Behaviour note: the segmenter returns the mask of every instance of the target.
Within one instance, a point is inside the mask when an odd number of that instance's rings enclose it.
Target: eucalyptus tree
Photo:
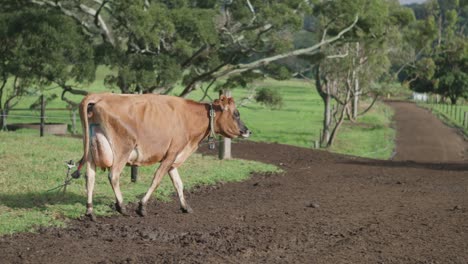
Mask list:
[[[356,31],[356,35],[350,38],[350,55],[352,58],[352,65],[351,78],[353,83],[352,96],[352,112],[349,117],[354,120],[360,115],[359,110],[359,100],[361,96],[374,96],[371,107],[381,93],[380,91],[373,88],[375,82],[385,82],[385,80],[391,79],[391,67],[393,58],[398,56],[403,51],[403,47],[398,40],[402,38],[401,30],[405,28],[415,19],[410,9],[400,6],[398,1],[365,1],[363,4],[364,7],[362,11],[363,22],[367,28],[363,27]],[[362,112],[367,112],[368,108]]]
[[[468,40],[467,35],[468,31],[466,28],[468,21],[468,1],[464,0],[460,1],[456,0],[443,1],[431,0],[424,4],[425,10],[425,16],[416,22],[420,25],[426,25],[426,29],[415,33],[416,36],[428,36],[425,45],[415,60],[413,67],[409,68],[404,72],[404,76],[411,89],[420,92],[430,92],[442,95],[443,98],[449,98],[452,103],[456,105],[458,98],[468,98]]]
[[[315,28],[319,36],[326,37],[327,34],[333,34],[343,24],[350,20],[354,14],[359,14],[359,21],[353,30],[338,42],[322,47],[321,52],[322,56],[318,57],[318,60],[311,60],[314,65],[316,88],[324,102],[324,120],[321,144],[328,147],[332,145],[337,132],[346,116],[353,121],[358,115],[358,106],[360,97],[373,95],[374,99],[372,103],[363,113],[367,112],[379,95],[379,91],[371,88],[374,82],[381,81],[383,77],[389,70],[391,64],[389,56],[397,51],[392,47],[392,40],[402,27],[409,23],[414,16],[406,9],[399,6],[398,2],[394,1],[364,0],[352,1],[324,1],[315,7],[315,15],[317,22]]]
[[[0,13],[0,108],[6,115],[24,94],[39,94],[52,85],[60,87],[63,99],[67,99],[64,92],[73,90],[69,84],[72,81],[81,83],[93,80],[95,71],[94,54],[92,47],[81,33],[81,28],[76,26],[75,22],[60,13],[34,9],[9,10],[2,6]]]
[[[182,84],[184,88],[179,96],[185,96],[195,89],[201,83],[213,84],[217,80],[225,85],[239,85],[261,76],[251,70],[260,68],[266,72],[271,69],[267,65],[280,59],[300,54],[312,52],[321,46],[339,39],[344,33],[350,30],[353,19],[342,25],[342,30],[314,45],[300,50],[293,50],[291,34],[302,26],[303,13],[309,11],[314,1],[292,0],[283,1],[237,0],[210,0],[206,1],[188,0],[169,1],[161,0],[60,0],[53,1],[40,0],[19,0],[23,2],[40,8],[57,10],[77,21],[85,33],[94,37],[94,41],[98,40],[97,57],[99,62],[107,64],[116,69],[116,74],[108,75],[105,82],[109,85],[118,86],[123,93],[139,92],[144,93],[153,92],[168,93],[178,84]]]

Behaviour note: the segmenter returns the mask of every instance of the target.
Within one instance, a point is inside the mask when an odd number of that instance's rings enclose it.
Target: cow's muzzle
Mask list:
[[[253,133],[249,130],[247,129],[243,130],[242,131],[241,129],[240,134],[242,138],[246,138],[251,137],[249,136]]]
[[[252,133],[247,127],[241,120],[238,120],[239,134],[242,138],[248,138]]]

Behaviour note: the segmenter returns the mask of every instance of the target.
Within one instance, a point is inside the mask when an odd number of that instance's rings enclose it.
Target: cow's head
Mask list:
[[[236,107],[235,103],[232,97],[227,97],[221,94],[220,98],[215,100],[213,104],[221,108],[221,112],[216,114],[220,116],[216,119],[217,127],[220,129],[217,132],[226,137],[230,138],[241,137],[246,138],[250,136],[251,132],[240,119],[240,114]]]

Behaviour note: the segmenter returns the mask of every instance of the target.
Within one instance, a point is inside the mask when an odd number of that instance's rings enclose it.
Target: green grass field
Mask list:
[[[252,85],[258,88],[267,87],[274,89],[278,89],[283,98],[283,107],[280,109],[271,109],[252,100],[247,102],[244,106],[238,107],[241,114],[241,118],[253,133],[251,140],[267,142],[275,142],[285,144],[307,147],[312,147],[314,140],[318,139],[319,135],[319,129],[321,124],[323,104],[314,87],[309,83],[301,80],[277,81],[268,79],[268,80]],[[238,104],[242,103],[242,98],[248,97],[250,93],[250,89],[241,88],[232,90],[233,96]],[[195,91],[188,96],[192,99],[199,100],[202,96],[201,91]],[[213,99],[218,97],[216,92],[211,92],[210,95]],[[174,94],[178,93],[177,89]]]
[[[0,202],[0,235],[23,231],[32,231],[38,226],[64,226],[68,218],[76,218],[84,214],[86,201],[85,181],[83,177],[72,182],[64,196],[59,190],[47,191],[63,183],[67,171],[65,161],[72,159],[77,160],[82,154],[82,141],[77,139],[65,137],[48,136],[41,138],[36,136],[34,131],[23,130],[19,133],[7,132],[0,132]],[[252,171],[278,171],[275,166],[256,162],[237,159],[222,161],[210,156],[195,154],[178,170],[184,182],[185,187],[189,189],[199,185],[205,185],[223,182],[241,181],[249,177]],[[121,184],[125,202],[137,202],[146,191],[150,184],[156,166],[140,167],[138,183],[131,183],[129,168],[126,168],[121,177]],[[96,179],[95,198],[95,210],[97,215],[108,215],[114,213],[110,206],[114,203],[114,196],[108,181],[106,172],[98,171]],[[155,193],[155,197],[160,200],[169,200],[174,188],[171,183],[169,177],[165,177],[162,184]]]
[[[323,104],[312,83],[302,80],[277,81],[268,79],[251,85],[256,88],[267,87],[278,90],[283,98],[283,107],[279,109],[271,109],[252,100],[239,107],[242,119],[253,132],[251,140],[266,142],[274,142],[311,148],[319,137],[322,124]],[[390,121],[393,113],[390,108],[380,102],[366,115],[359,119],[357,125],[346,121],[338,137],[336,143],[330,151],[373,158],[385,159],[389,158],[393,150],[393,143],[394,133],[390,126]],[[28,122],[39,122],[39,111],[12,111],[7,123]],[[62,111],[48,110],[46,122],[57,123],[68,123],[70,132],[72,111]],[[103,80],[110,70],[102,67],[98,69],[96,81],[86,87],[92,92],[110,91],[103,86]],[[242,98],[249,97],[250,89],[238,88],[231,91],[238,104],[242,103]],[[23,97],[21,103],[15,108],[26,108],[38,98],[38,96]],[[65,103],[58,98],[49,103],[47,108],[65,108]],[[187,97],[197,101],[203,97],[203,91],[196,90]],[[48,94],[55,93],[59,94],[61,90],[57,88],[48,90]],[[69,95],[67,97],[79,102],[82,97]],[[176,95],[181,92],[181,87],[172,90],[172,95]],[[81,134],[81,128],[78,117],[76,129]],[[217,98],[217,92],[210,91],[211,98]],[[362,107],[367,103],[363,102]]]
[[[84,179],[75,180],[65,195],[48,190],[62,183],[66,172],[65,160],[77,160],[82,154],[82,140],[51,136],[40,138],[37,131],[21,130],[17,132],[0,132],[0,139],[0,198],[0,234],[4,234],[22,231],[32,231],[38,226],[64,226],[69,218],[76,218],[84,213],[85,205],[85,194]],[[278,90],[283,97],[283,107],[279,109],[271,109],[252,100],[239,107],[242,119],[253,132],[252,141],[275,142],[311,148],[319,137],[322,121],[323,104],[312,83],[302,80],[277,81],[266,80],[252,85],[258,89],[265,87]],[[345,122],[331,151],[359,156],[384,159],[389,158],[394,148],[394,131],[391,127],[391,120],[393,113],[390,108],[379,102],[367,115],[360,117],[357,123]],[[239,181],[248,177],[252,171],[275,171],[275,167],[254,162],[240,160],[220,161],[214,158],[195,155],[179,170],[187,188],[202,184],[211,184],[217,182]],[[146,192],[155,167],[141,167],[139,181],[135,184],[131,183],[128,169],[122,174],[122,188],[126,202],[135,202]],[[100,172],[97,178],[97,186],[95,192],[95,208],[98,215],[106,215],[114,213],[110,206],[114,203],[113,194],[108,182],[106,173]],[[28,122],[39,122],[39,111],[12,111],[7,123]],[[47,121],[53,123],[60,122],[71,124],[71,111],[46,110]],[[155,195],[158,199],[167,200],[174,191],[167,176]],[[96,82],[89,86],[91,91],[105,91],[101,81],[108,70],[100,69]],[[233,89],[233,95],[238,104],[251,93],[249,89]],[[17,108],[25,108],[38,99],[37,95],[22,98]],[[66,105],[58,98],[48,104],[47,108],[62,108]],[[195,91],[188,97],[197,101],[203,96],[202,91]],[[47,90],[48,94],[61,92],[58,88]],[[82,96],[67,96],[79,102]],[[218,93],[211,91],[210,98],[216,98]],[[180,90],[175,89],[172,94],[177,94]],[[366,102],[362,102],[362,107],[366,107]],[[78,131],[81,130],[78,120]]]
[[[252,100],[240,109],[242,119],[253,132],[251,140],[267,142],[274,142],[310,148],[314,145],[314,141],[319,139],[323,116],[323,103],[314,86],[309,81],[299,80],[277,81],[269,79],[254,85],[258,88],[265,87],[277,89],[282,96],[284,106],[280,109],[270,109]],[[393,152],[395,132],[391,127],[391,121],[393,114],[392,109],[383,103],[378,103],[367,114],[359,118],[357,124],[346,121],[336,139],[336,143],[330,150],[334,152],[358,156],[381,159],[388,159]],[[237,102],[249,95],[249,89],[234,89],[233,95]],[[196,91],[188,96],[196,101],[203,96],[200,91]],[[361,109],[367,107],[367,102],[362,102]],[[212,91],[211,97],[216,98],[217,94]]]

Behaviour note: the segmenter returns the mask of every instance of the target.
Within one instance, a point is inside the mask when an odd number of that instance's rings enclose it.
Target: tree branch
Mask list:
[[[78,5],[79,9],[86,15],[90,16],[94,19],[94,23],[96,27],[100,30],[101,35],[105,41],[109,43],[113,46],[115,46],[115,40],[112,34],[105,21],[100,14],[100,12],[109,1],[108,0],[102,1],[95,0],[95,2],[100,3],[100,6],[98,10],[92,8],[83,4]],[[76,13],[70,10],[63,7],[59,1],[46,1],[32,0],[28,0],[30,3],[42,6],[47,6],[51,7],[56,8],[61,11],[65,15],[71,17],[83,26],[87,31],[92,32],[91,26],[85,21],[84,21],[82,17]]]
[[[372,108],[379,97],[379,96],[377,93],[374,97],[372,102],[363,112],[359,113],[359,115],[363,115],[365,114]]]
[[[183,68],[184,68],[188,67],[191,63],[202,55],[204,55],[210,52],[210,45],[209,45],[206,44],[201,47],[189,58],[181,64]]]
[[[323,40],[317,44],[307,48],[301,49],[296,50],[285,53],[270,57],[261,59],[250,63],[234,65],[230,65],[213,74],[213,77],[218,78],[235,74],[239,74],[254,68],[267,65],[272,62],[292,56],[296,56],[313,52],[317,50],[321,47],[325,45],[333,42],[339,39],[346,33],[352,29],[356,24],[358,20],[358,16],[357,15],[353,23],[333,37]]]
[[[109,43],[113,46],[115,47],[115,40],[111,32],[106,23],[100,14],[100,11],[102,8],[109,1],[104,1],[101,5],[98,10],[96,10],[87,6],[83,4],[80,4],[79,7],[83,12],[89,15],[94,17],[94,22],[97,27],[101,30],[101,34],[104,40]]]
[[[61,95],[61,99],[70,105],[74,108],[78,107],[79,103],[77,103],[65,97],[65,94],[68,92],[72,94],[78,95],[82,95],[86,96],[88,93],[87,91],[83,90],[76,89],[69,85],[67,85],[63,83],[55,81],[63,90]]]
[[[208,94],[208,92],[211,86],[213,85],[216,80],[217,79],[213,79],[207,87],[204,92],[204,93],[203,97],[199,100],[199,102],[203,101],[207,96],[211,101],[212,99]]]
[[[190,92],[194,90],[194,87],[196,83],[204,80],[209,79],[207,78],[218,79],[212,75],[215,72],[226,65],[226,63],[222,63],[213,69],[196,77],[192,80],[190,82],[185,88],[179,95],[179,97],[183,97],[187,96]]]
[[[63,14],[72,18],[76,21],[82,26],[83,26],[86,31],[92,34],[93,31],[90,25],[85,21],[77,14],[63,7],[60,2],[44,1],[30,0],[30,3],[35,4],[42,6],[49,6],[57,9],[61,11]]]

